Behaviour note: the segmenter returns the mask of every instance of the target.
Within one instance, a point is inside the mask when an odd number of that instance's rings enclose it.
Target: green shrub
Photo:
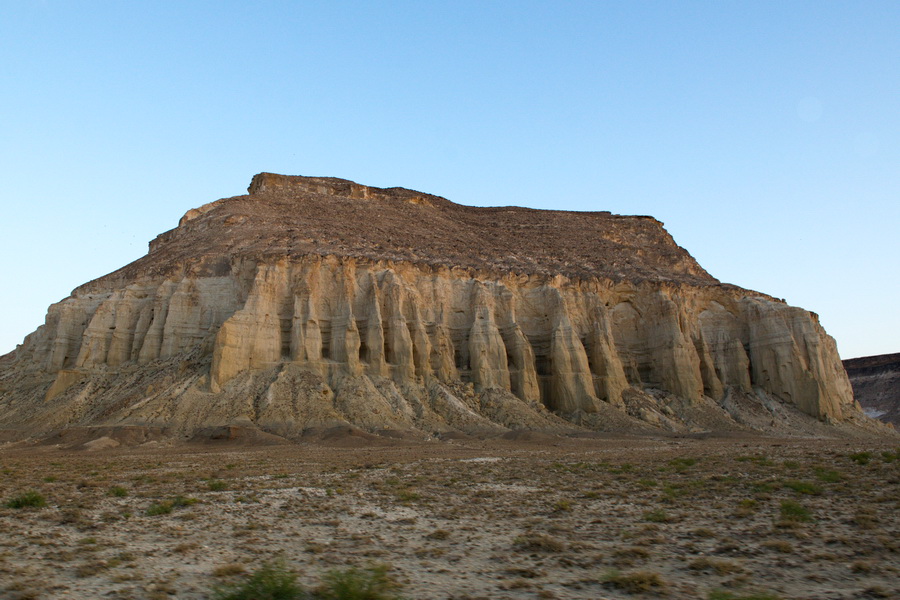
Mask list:
[[[173,508],[173,504],[169,501],[165,501],[161,502],[152,504],[146,511],[147,516],[155,516],[172,513]]]
[[[330,570],[323,577],[323,582],[315,592],[313,598],[325,600],[398,600],[399,598],[395,593],[399,586],[388,574],[388,567],[383,565],[377,565],[364,568],[351,568],[344,570]]]
[[[128,494],[128,490],[121,486],[114,486],[108,491],[108,495],[114,497],[126,497]]]
[[[841,475],[838,471],[821,467],[816,467],[815,472],[818,479],[823,482],[828,483],[836,483],[840,482],[842,478]]]
[[[309,598],[300,585],[296,583],[297,575],[287,569],[282,561],[273,564],[265,563],[251,575],[240,582],[234,584],[217,587],[212,596],[214,600],[300,600]]]
[[[819,495],[823,492],[820,486],[810,482],[795,480],[785,481],[784,486],[800,494],[813,495]]]
[[[780,508],[780,515],[783,520],[791,522],[808,522],[812,521],[812,515],[809,509],[794,501],[789,500],[781,501]]]
[[[282,560],[274,563],[265,563],[258,569],[238,582],[215,587],[212,596],[213,600],[401,600],[395,592],[400,586],[388,575],[388,566],[376,565],[364,568],[351,568],[344,570],[331,570],[326,572],[319,587],[312,591],[306,591],[297,582],[297,575],[288,569]],[[239,571],[231,568],[219,574],[225,576]]]
[[[864,465],[868,464],[872,457],[872,453],[863,451],[865,452],[860,452],[849,455],[850,459],[860,465]]]
[[[31,490],[9,500],[6,504],[6,508],[19,509],[29,507],[38,508],[45,507],[47,503],[44,497],[39,492]]]
[[[187,498],[179,495],[172,499],[171,504],[172,502],[173,507],[177,508],[190,506],[198,502],[197,498],[187,497]]]
[[[693,458],[676,458],[669,461],[669,464],[674,467],[676,471],[682,472],[693,466],[697,463],[697,460]]]
[[[645,521],[656,523],[664,523],[668,522],[672,520],[670,516],[662,509],[656,509],[644,512],[643,517]]]
[[[190,506],[198,502],[196,498],[189,498],[179,495],[170,500],[152,504],[145,513],[149,516],[155,516],[165,514],[169,514],[176,508],[180,508]]]
[[[409,503],[421,499],[421,495],[413,489],[403,489],[396,492],[396,498],[401,502],[405,503]]]
[[[227,486],[226,482],[219,480],[210,480],[208,483],[208,487],[210,491],[221,491],[226,490]]]

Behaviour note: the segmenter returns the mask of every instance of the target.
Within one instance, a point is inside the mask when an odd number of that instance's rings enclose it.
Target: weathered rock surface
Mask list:
[[[860,404],[867,415],[900,427],[900,353],[850,359],[843,361],[852,386],[855,399]]]
[[[716,281],[651,218],[515,208],[475,208],[409,190],[371,188],[343,180],[259,174],[246,195],[220,200],[187,212],[178,227],[155,238],[146,257],[76,289],[70,297],[50,307],[45,323],[0,364],[0,427],[28,433],[86,426],[147,426],[186,436],[207,427],[246,426],[293,439],[311,430],[349,424],[369,431],[402,430],[426,434],[503,432],[510,429],[676,431],[767,429],[814,434],[826,423],[868,423],[856,403],[833,342],[813,314],[770,297]]]

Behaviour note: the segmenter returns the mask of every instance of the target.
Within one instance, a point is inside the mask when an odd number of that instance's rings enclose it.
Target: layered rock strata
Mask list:
[[[843,361],[852,386],[855,399],[860,404],[867,415],[900,427],[900,353],[856,358]]]
[[[259,174],[246,195],[217,201],[187,212],[177,228],[154,239],[147,257],[81,287],[49,310],[45,324],[3,361],[0,377],[0,426],[37,430],[93,425],[154,425],[186,435],[205,427],[240,424],[291,437],[316,427],[350,424],[369,430],[415,430],[427,433],[583,428],[681,431],[757,427],[789,412],[831,422],[862,418],[833,342],[813,314],[770,297],[716,281],[651,218],[515,208],[474,208],[410,190],[371,188],[343,180]]]

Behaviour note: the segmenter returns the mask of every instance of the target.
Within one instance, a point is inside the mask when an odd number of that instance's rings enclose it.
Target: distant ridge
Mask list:
[[[900,427],[900,353],[895,353],[850,359],[843,361],[852,385],[855,399],[869,416]]]

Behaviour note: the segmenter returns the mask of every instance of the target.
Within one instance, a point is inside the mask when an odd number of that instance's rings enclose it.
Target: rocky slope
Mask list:
[[[867,415],[900,427],[900,353],[851,359],[843,361],[850,380],[855,398]]]
[[[524,429],[560,431],[573,429],[651,431],[760,430],[807,434],[823,432],[824,423],[869,426],[856,403],[833,342],[812,313],[714,279],[651,218],[506,207],[481,208],[458,205],[442,198],[399,188],[378,189],[334,178],[291,177],[264,173],[254,177],[247,195],[219,200],[188,212],[176,228],[152,240],[148,256],[83,286],[49,309],[45,323],[0,363],[0,423],[8,437],[80,427],[139,427],[187,437],[228,427],[291,438],[329,427],[350,425],[373,432],[417,432],[427,435],[482,434]]]

